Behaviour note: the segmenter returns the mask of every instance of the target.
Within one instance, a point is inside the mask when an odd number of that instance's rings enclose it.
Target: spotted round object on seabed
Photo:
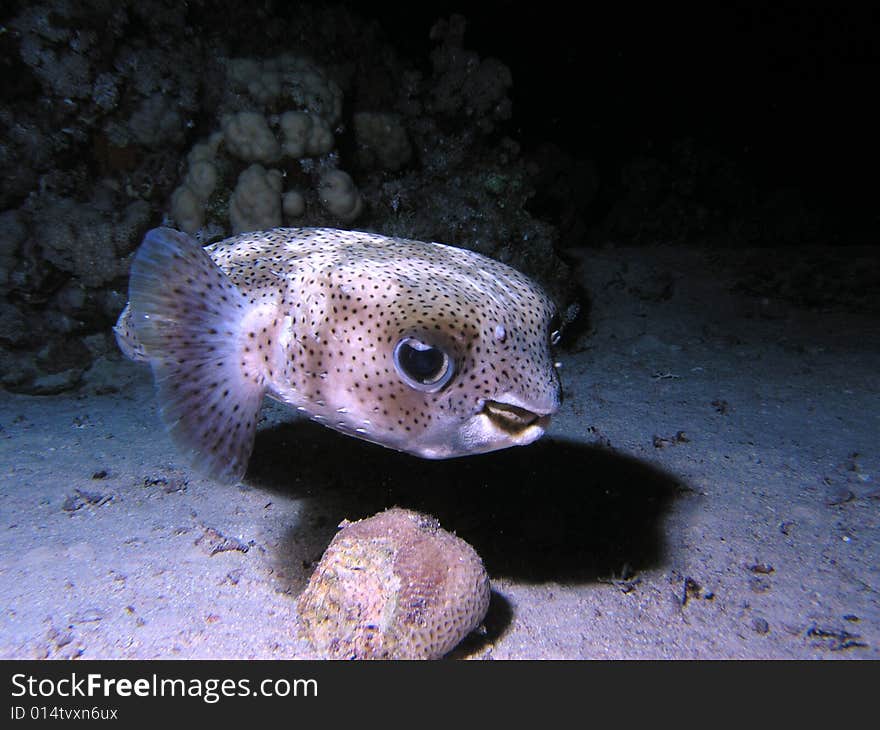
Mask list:
[[[479,555],[467,542],[442,529],[437,520],[429,516],[400,508],[393,508],[366,519],[355,522],[344,522],[320,561],[298,603],[302,630],[320,656],[333,659],[438,659],[447,654],[481,623],[488,609],[490,593],[489,579]]]

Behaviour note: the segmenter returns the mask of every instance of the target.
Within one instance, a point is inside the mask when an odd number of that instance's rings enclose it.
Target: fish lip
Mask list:
[[[520,406],[493,400],[485,400],[480,412],[486,415],[495,426],[508,433],[516,435],[535,427],[545,429],[549,423],[551,414],[547,412],[543,413],[533,411]]]

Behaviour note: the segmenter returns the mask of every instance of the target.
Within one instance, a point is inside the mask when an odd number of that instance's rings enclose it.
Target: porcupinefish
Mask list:
[[[541,436],[561,402],[560,383],[550,353],[555,307],[540,286],[511,267],[474,252],[444,245],[327,228],[283,228],[241,234],[203,248],[193,237],[167,227],[148,231],[132,262],[128,303],[115,328],[117,341],[128,358],[150,362],[156,382],[161,415],[176,444],[207,474],[222,481],[238,481],[245,473],[264,395],[293,406],[314,420],[346,434],[425,458],[440,459],[529,444]]]

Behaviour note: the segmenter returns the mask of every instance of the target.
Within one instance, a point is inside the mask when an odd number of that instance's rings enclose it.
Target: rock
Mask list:
[[[337,659],[437,659],[448,653],[483,620],[488,607],[490,592],[489,580],[480,558],[469,544],[441,528],[435,518],[399,508],[392,508],[370,518],[352,523],[344,522],[319,563],[298,603],[304,633],[322,656]]]

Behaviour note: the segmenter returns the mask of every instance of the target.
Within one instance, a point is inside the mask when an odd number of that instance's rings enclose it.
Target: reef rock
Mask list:
[[[355,522],[344,521],[318,565],[298,603],[304,633],[322,656],[335,659],[438,659],[448,653],[484,619],[489,603],[490,589],[488,576],[480,558],[468,543],[441,528],[435,518],[400,508],[392,508],[367,519]]]

